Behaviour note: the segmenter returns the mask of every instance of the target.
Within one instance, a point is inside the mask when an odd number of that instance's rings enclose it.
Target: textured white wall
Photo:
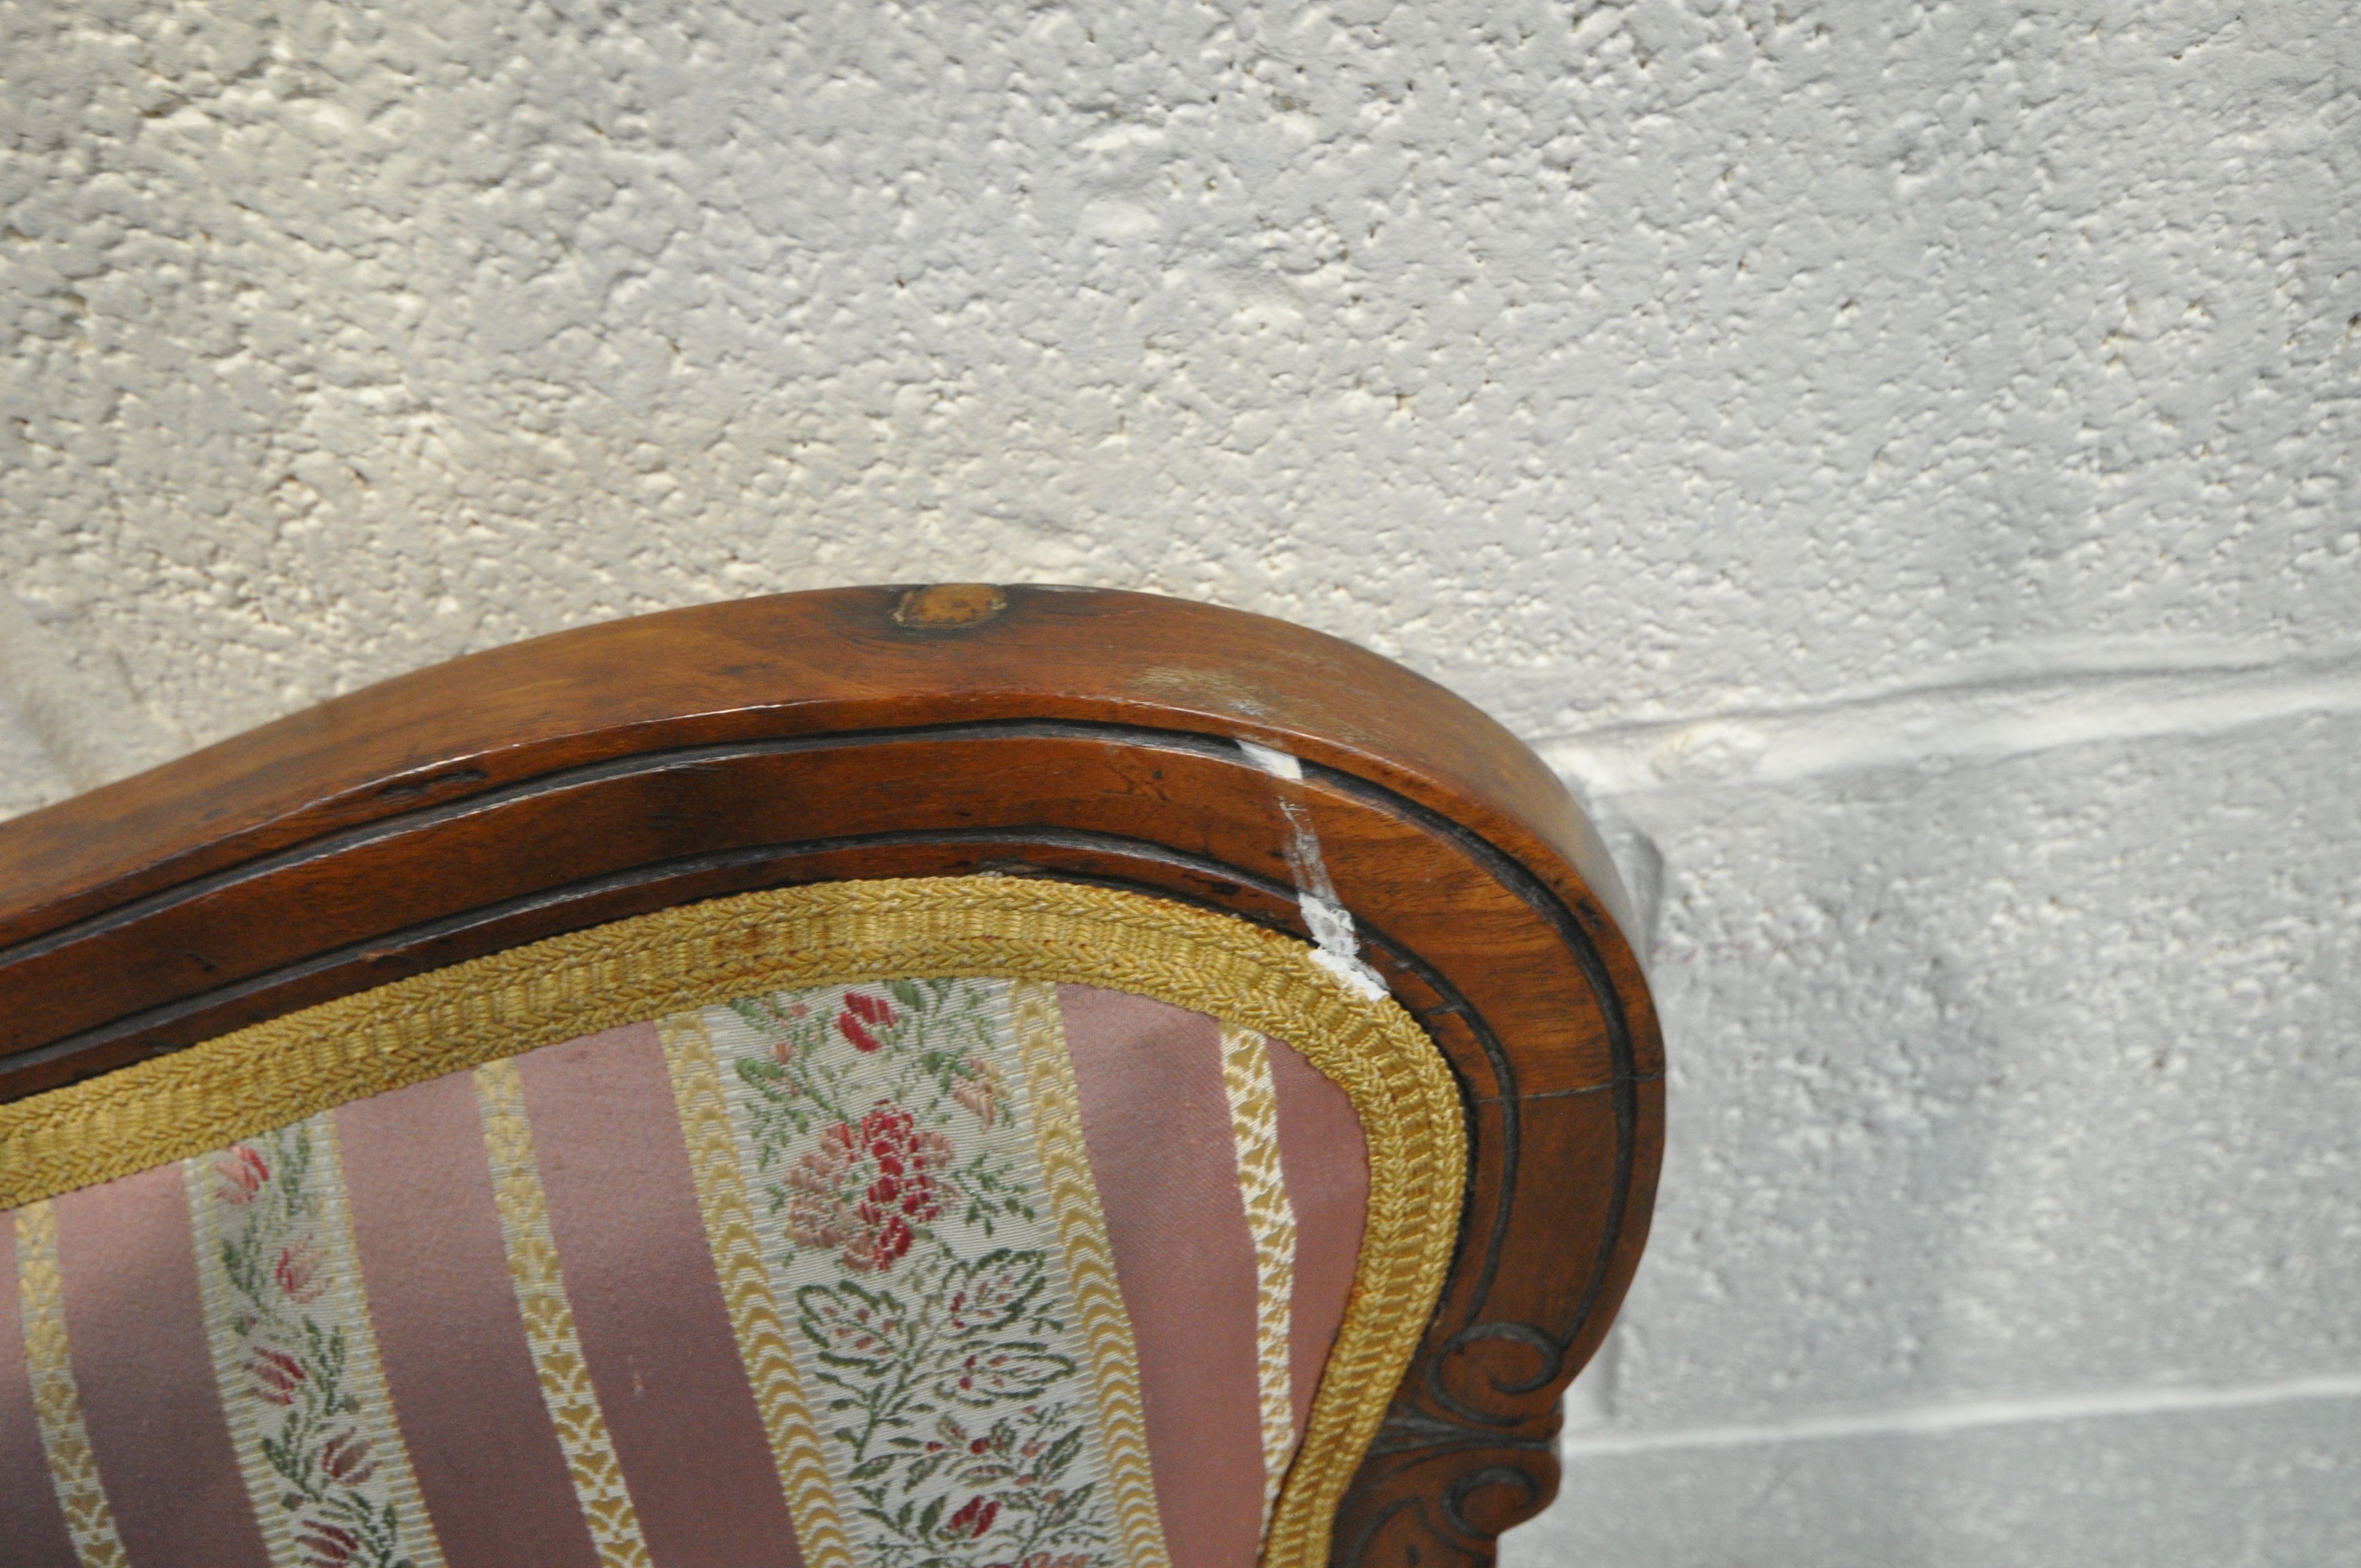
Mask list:
[[[2361,1560],[2361,824],[2353,790],[2361,720],[2361,13],[2345,0],[1725,0],[1048,5],[108,0],[0,1],[0,810],[23,809],[395,671],[559,626],[724,596],[867,579],[1038,578],[1149,588],[1279,613],[1367,642],[1445,679],[1532,738],[1600,808],[1651,905],[1674,1062],[1673,1139],[1653,1249],[1610,1353],[1578,1388],[1564,1501],[1507,1544],[1510,1563],[2318,1563]]]

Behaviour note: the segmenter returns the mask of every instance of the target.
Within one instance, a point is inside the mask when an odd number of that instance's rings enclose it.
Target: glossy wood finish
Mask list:
[[[1641,1253],[1662,1143],[1661,1045],[1609,862],[1561,784],[1514,738],[1447,692],[1364,650],[1279,621],[1146,595],[972,586],[838,590],[719,605],[588,628],[459,661],[352,695],[0,828],[0,1100],[40,1091],[309,1004],[548,935],[720,894],[820,880],[986,872],[1102,882],[1217,908],[1309,938],[1297,901],[1307,830],[1373,965],[1449,1055],[1466,1097],[1473,1170],[1460,1247],[1441,1308],[1337,1524],[1338,1563],[1487,1562],[1498,1531],[1540,1509],[1554,1493],[1557,1395],[1603,1336]],[[1241,740],[1301,759],[1301,780],[1257,762]]]

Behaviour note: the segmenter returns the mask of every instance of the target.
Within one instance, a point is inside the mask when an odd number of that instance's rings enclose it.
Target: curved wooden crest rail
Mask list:
[[[1434,1321],[1338,1519],[1334,1561],[1357,1566],[1491,1558],[1497,1533],[1539,1510],[1554,1493],[1558,1394],[1603,1337],[1642,1252],[1662,1145],[1661,1038],[1609,861],[1562,785],[1516,739],[1450,693],[1364,650],[1278,620],[1141,594],[977,586],[832,590],[730,603],[598,625],[463,659],[344,697],[0,828],[0,1101],[104,1072],[333,997],[555,934],[724,894],[809,882],[994,872],[1108,883],[1228,912],[1309,939],[1298,886],[1324,873],[1357,924],[1363,956],[1447,1053],[1465,1093],[1473,1165],[1457,1254]]]

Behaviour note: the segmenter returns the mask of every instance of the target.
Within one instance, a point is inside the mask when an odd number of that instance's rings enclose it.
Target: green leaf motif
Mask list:
[[[1021,1323],[1045,1288],[1047,1277],[1047,1258],[1045,1253],[1001,1248],[972,1262],[956,1265],[943,1282],[939,1299],[950,1332],[961,1340],[994,1337]]]
[[[880,1371],[899,1360],[908,1332],[907,1314],[892,1292],[867,1290],[858,1284],[848,1282],[833,1286],[806,1286],[797,1292],[801,1329],[829,1364]]]

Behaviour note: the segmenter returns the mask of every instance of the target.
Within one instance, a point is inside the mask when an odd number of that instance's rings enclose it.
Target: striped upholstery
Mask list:
[[[220,1150],[20,1207],[0,1223],[0,1563],[313,1568],[518,1564],[907,1568],[945,1560],[983,1568],[1250,1568],[1345,1311],[1367,1217],[1369,1169],[1352,1103],[1290,1046],[1158,1001],[1088,985],[920,977],[758,994],[573,1039],[357,1101]]]

